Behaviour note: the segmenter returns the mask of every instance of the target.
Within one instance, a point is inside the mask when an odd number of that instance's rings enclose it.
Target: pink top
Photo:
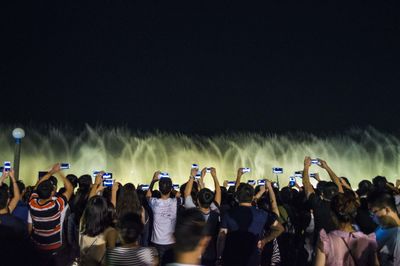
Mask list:
[[[360,265],[375,265],[375,253],[377,249],[376,237],[374,233],[367,235],[361,232],[353,232],[351,233],[338,230],[331,231],[328,235],[323,228],[320,232],[321,247],[323,252],[326,256],[326,266],[338,266],[343,265],[347,266]],[[344,239],[351,251],[352,257],[342,238]],[[353,263],[355,258],[357,264]]]

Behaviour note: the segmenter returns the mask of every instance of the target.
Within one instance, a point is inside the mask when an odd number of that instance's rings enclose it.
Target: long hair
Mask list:
[[[106,228],[110,226],[112,222],[112,218],[110,214],[107,201],[104,197],[99,196],[95,196],[90,198],[82,216],[80,230],[82,234],[92,237],[96,236],[102,233]]]
[[[120,190],[119,196],[117,200],[116,210],[116,214],[118,219],[122,218],[126,213],[134,213],[140,216],[141,216],[142,212],[142,206],[137,193],[135,189],[135,186],[131,183],[126,183]]]
[[[91,183],[91,176],[89,175],[82,175],[84,176],[79,177],[78,181],[79,187],[77,191],[73,200],[74,210],[75,215],[74,216],[74,221],[76,225],[78,225],[86,206],[88,199]]]

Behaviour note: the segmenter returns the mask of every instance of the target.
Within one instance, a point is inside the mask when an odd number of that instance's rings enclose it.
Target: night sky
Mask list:
[[[30,1],[23,6],[21,2],[9,1],[1,4],[2,43],[1,76],[1,124],[53,124],[80,128],[86,123],[91,125],[126,126],[132,129],[205,134],[242,131],[273,132],[303,131],[316,132],[341,131],[353,127],[364,127],[371,125],[382,131],[398,131],[400,108],[400,13],[395,1],[380,1],[369,4],[364,1],[332,1],[328,4],[317,1],[313,3],[289,3],[281,1],[140,1],[126,1],[85,2],[87,1]]]

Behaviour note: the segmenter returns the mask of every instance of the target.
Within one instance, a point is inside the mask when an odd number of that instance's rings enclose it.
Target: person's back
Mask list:
[[[134,213],[127,213],[120,218],[117,225],[117,228],[122,242],[122,246],[107,250],[106,257],[107,265],[116,265],[120,266],[129,265],[149,265],[149,266],[158,264],[157,253],[156,249],[152,247],[140,247],[138,239],[144,227],[142,220],[140,216]]]
[[[347,266],[366,265],[375,265],[375,252],[377,247],[376,243],[375,234],[368,235],[368,236],[361,232],[347,232],[339,230],[334,230],[327,234],[323,228],[320,232],[321,247],[326,256],[326,260],[325,265],[331,266],[349,265]]]
[[[32,225],[32,238],[37,248],[41,250],[56,250],[62,246],[62,226],[65,213],[65,209],[67,205],[67,200],[64,195],[58,196],[60,197],[51,198],[51,191],[53,190],[51,182],[47,180],[42,183],[38,186],[38,194],[32,194],[32,198],[29,202],[29,212],[28,223]],[[50,194],[50,198],[46,197]]]
[[[359,204],[352,191],[345,191],[344,193],[340,193],[333,198],[331,202],[332,217],[337,225],[337,229],[333,230],[327,234],[323,228],[319,233],[318,247],[316,253],[315,265],[318,266],[326,265],[331,266],[374,265],[378,264],[376,250],[377,246],[374,233],[368,236],[361,232],[355,231],[352,224],[354,222]]]

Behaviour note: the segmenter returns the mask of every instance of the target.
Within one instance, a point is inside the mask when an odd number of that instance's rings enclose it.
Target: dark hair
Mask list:
[[[131,183],[127,183],[119,189],[119,194],[116,206],[116,212],[117,218],[121,218],[122,217],[127,213],[134,213],[140,216],[142,211],[142,206],[137,193],[135,189],[135,186]]]
[[[246,183],[241,183],[238,187],[237,191],[236,192],[236,196],[240,204],[241,203],[251,203],[253,199],[254,195],[254,188],[250,185]]]
[[[197,198],[201,207],[205,208],[209,208],[214,199],[214,194],[211,190],[207,188],[204,188],[200,190],[197,195]]]
[[[384,193],[381,191],[374,191],[370,193],[369,192],[367,199],[370,206],[371,207],[385,208],[386,207],[390,208],[391,210],[397,213],[397,211],[394,197],[390,194],[388,193]]]
[[[346,191],[343,193],[339,193],[332,198],[331,203],[331,209],[335,215],[339,223],[352,223],[357,213],[357,210],[359,206],[359,204],[356,199],[354,193],[350,191]]]
[[[20,180],[18,180],[17,183],[18,188],[20,193],[24,193],[23,192],[25,189],[26,188],[24,183]]]
[[[359,196],[363,196],[368,194],[371,190],[373,186],[371,181],[367,180],[363,180],[359,182],[358,187],[357,193]]]
[[[196,248],[200,241],[202,237],[206,235],[205,228],[206,223],[202,214],[199,209],[195,208],[189,208],[191,209],[182,210],[179,214],[176,222],[174,235],[176,241],[174,249],[178,253],[192,251]]]
[[[37,187],[36,191],[40,199],[46,199],[50,198],[54,189],[54,187],[53,183],[49,180],[44,180],[46,181],[41,182]]]
[[[143,230],[144,226],[141,220],[141,217],[135,213],[128,212],[123,215],[119,220],[117,224],[117,228],[120,236],[124,243],[127,244],[133,243],[137,241],[139,237]]]
[[[172,188],[172,180],[169,178],[161,178],[159,181],[159,189],[162,195],[166,195],[171,192]]]
[[[109,214],[108,205],[106,199],[100,196],[95,196],[90,198],[82,216],[81,223],[81,228],[80,230],[82,234],[92,237],[96,236],[103,232],[105,229],[111,225],[111,218]]]
[[[340,179],[344,180],[346,184],[350,187],[351,187],[351,185],[348,178],[346,177],[340,177]]]
[[[23,195],[22,200],[24,203],[28,203],[34,188],[33,186],[27,186],[25,190],[25,193]]]
[[[338,189],[337,185],[333,182],[326,182],[322,189],[323,197],[328,200],[330,200],[338,193]]]
[[[92,184],[92,177],[90,175],[86,174],[81,176],[78,178],[79,189],[89,190],[89,189]]]
[[[377,177],[373,178],[373,181],[372,181],[375,188],[376,189],[382,191],[386,190],[386,187],[387,181],[386,177],[382,176],[375,176]]]
[[[76,175],[72,174],[68,174],[66,177],[70,182],[72,184],[73,188],[76,188],[78,184],[78,179]]]
[[[55,189],[57,187],[58,181],[56,177],[54,176],[50,176],[48,180],[51,182]]]
[[[0,209],[3,209],[7,207],[7,202],[9,198],[9,194],[8,189],[7,187],[1,186],[0,189]]]

